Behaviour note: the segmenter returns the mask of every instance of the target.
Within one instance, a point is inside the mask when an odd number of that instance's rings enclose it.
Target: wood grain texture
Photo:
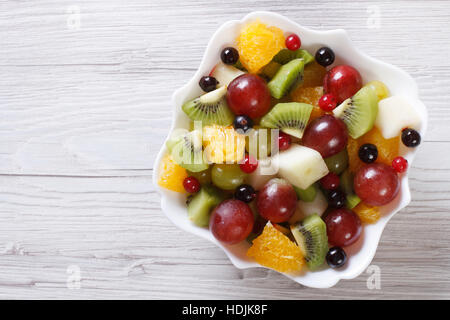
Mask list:
[[[63,0],[19,1],[5,0],[0,4],[0,298],[119,298],[166,298],[305,299],[309,298],[380,299],[450,298],[450,221],[448,217],[450,204],[450,134],[448,104],[450,100],[450,48],[448,23],[450,1],[281,1],[254,1],[244,4],[240,1],[112,0]],[[410,172],[413,203],[393,218],[385,231],[373,263],[381,269],[381,290],[369,290],[366,284],[369,274],[364,273],[356,279],[341,282],[333,288],[325,290],[305,288],[274,272],[262,269],[238,270],[228,260],[222,251],[213,245],[175,228],[163,215],[151,181],[153,161],[167,133],[172,114],[169,100],[173,91],[191,78],[199,64],[208,40],[219,26],[227,20],[240,18],[253,10],[270,10],[283,14],[308,27],[323,30],[345,28],[357,47],[375,57],[403,68],[418,81],[421,97],[429,111],[429,131]],[[70,271],[75,267],[81,271],[80,289],[70,289]],[[374,28],[373,13],[380,12],[379,28]]]

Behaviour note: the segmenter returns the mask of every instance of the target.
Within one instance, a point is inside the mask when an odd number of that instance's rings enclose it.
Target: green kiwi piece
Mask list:
[[[272,61],[264,67],[261,72],[262,74],[263,75],[270,79],[272,79],[276,74],[281,67],[281,64],[274,61]]]
[[[227,104],[225,96],[227,91],[226,86],[223,86],[215,90],[207,93],[199,97],[189,101],[183,104],[182,109],[191,120],[196,121],[202,121],[203,125],[215,124],[227,126],[233,123],[234,116]]]
[[[166,145],[172,157],[177,164],[186,169],[192,172],[199,172],[208,169],[209,165],[205,160],[203,156],[202,140],[202,136],[200,131],[195,130],[190,132],[179,135],[171,138],[167,141]]]
[[[361,199],[354,193],[353,186],[353,181],[354,175],[349,171],[351,170],[347,169],[341,174],[340,179],[340,186],[346,195],[346,206],[350,209],[352,209],[361,202]]]
[[[361,201],[361,199],[355,194],[350,194],[346,196],[346,206],[348,209],[352,209],[358,205]]]
[[[349,134],[352,138],[356,139],[363,135],[372,129],[378,113],[378,99],[374,90],[369,87],[362,87],[353,97],[346,100],[333,110],[334,115],[344,121],[347,127]]]
[[[328,251],[328,242],[326,225],[319,215],[314,214],[307,217],[302,221],[294,225],[291,225],[291,231],[304,256],[304,257],[309,268],[312,271],[316,270],[324,263],[326,255]]]
[[[342,151],[330,157],[324,159],[325,162],[330,172],[332,172],[339,175],[340,174],[348,167],[348,153],[346,148],[345,147]]]
[[[299,199],[305,202],[313,202],[317,194],[318,189],[317,184],[312,184],[311,186],[306,189],[301,189],[297,187],[294,186],[294,188],[296,192]]]
[[[272,79],[268,84],[269,91],[273,97],[277,99],[281,99],[287,92],[297,85],[302,78],[304,67],[304,59],[294,59],[280,67],[280,68]]]
[[[260,125],[268,128],[279,129],[288,134],[301,139],[309,119],[313,106],[309,104],[294,102],[290,102],[288,103],[277,103],[261,120]]]
[[[302,49],[299,49],[294,51],[287,49],[282,49],[277,55],[276,54],[272,60],[273,61],[283,65],[289,62],[294,59],[303,59],[305,64],[305,65],[313,61],[314,61],[314,57],[306,50]]]
[[[219,190],[211,186],[202,186],[199,192],[192,197],[187,206],[188,216],[191,221],[196,225],[200,227],[206,227],[209,225],[210,213],[223,199]]]

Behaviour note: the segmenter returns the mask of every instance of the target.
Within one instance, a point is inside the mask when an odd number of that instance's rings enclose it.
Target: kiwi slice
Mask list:
[[[352,209],[356,206],[361,202],[361,199],[354,193],[353,186],[353,181],[354,175],[349,171],[351,170],[347,169],[341,174],[340,179],[340,185],[343,191],[345,192],[346,196],[346,204],[347,208]]]
[[[268,84],[269,91],[273,97],[277,99],[281,99],[287,92],[298,85],[302,79],[303,72],[304,68],[304,59],[294,59],[280,67],[276,74]]]
[[[167,141],[166,145],[171,155],[176,163],[182,167],[192,172],[197,172],[202,171],[208,169],[209,166],[204,159],[203,155],[202,142],[202,136],[201,131],[195,130],[190,132],[174,136]]]
[[[318,189],[317,184],[312,184],[311,186],[306,189],[301,189],[297,187],[294,186],[294,188],[296,192],[299,199],[305,202],[310,202],[314,201],[317,194]]]
[[[334,115],[344,121],[347,127],[349,134],[352,138],[356,139],[363,135],[372,129],[378,113],[378,98],[374,90],[370,87],[363,87],[351,98],[347,99],[336,108],[333,111]]]
[[[227,90],[226,86],[223,86],[215,90],[207,93],[199,97],[189,101],[183,104],[182,109],[191,120],[196,121],[202,121],[202,125],[216,124],[226,126],[231,125],[235,117],[229,108],[225,97]]]
[[[305,103],[290,102],[288,103],[278,103],[260,120],[260,125],[268,128],[279,129],[288,134],[300,138],[302,138],[305,129],[309,119],[313,106]]]
[[[350,194],[346,196],[346,200],[345,202],[346,206],[348,209],[352,209],[358,205],[361,201],[361,199],[355,194]]]
[[[291,226],[291,231],[304,256],[305,259],[308,266],[311,271],[315,270],[323,264],[328,250],[328,241],[325,222],[316,213],[307,217],[303,221]]]
[[[281,67],[281,64],[274,61],[272,61],[264,67],[261,72],[262,74],[263,75],[269,79],[272,79],[276,74]]]
[[[188,216],[191,221],[196,225],[200,227],[205,227],[209,225],[210,213],[223,199],[219,190],[211,186],[202,186],[201,190],[196,194],[190,200],[187,206]]]
[[[305,64],[305,65],[313,61],[314,61],[314,57],[306,50],[302,49],[299,49],[294,51],[287,49],[282,49],[276,56],[271,60],[280,64],[285,64],[289,62],[294,59],[303,59]]]

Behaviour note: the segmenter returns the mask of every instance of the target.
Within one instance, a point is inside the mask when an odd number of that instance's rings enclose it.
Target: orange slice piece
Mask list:
[[[237,39],[237,46],[239,53],[241,64],[251,73],[258,73],[263,67],[269,63],[272,59],[285,45],[285,38],[281,29],[274,27],[269,27],[258,20],[247,24],[243,28]]]
[[[183,181],[188,175],[186,170],[177,164],[168,153],[161,162],[160,167],[159,174],[158,185],[164,188],[177,192],[184,193],[185,191],[183,185]]]
[[[380,213],[379,208],[375,206],[371,206],[361,202],[362,203],[358,204],[355,208],[351,209],[359,216],[360,220],[364,223],[374,223],[378,221],[380,217]]]
[[[347,148],[348,153],[349,157],[349,164],[350,170],[355,173],[365,164],[359,159],[358,152],[360,147],[364,144],[369,143],[373,144],[377,147],[378,151],[378,156],[376,162],[383,163],[390,166],[394,158],[398,156],[399,150],[399,136],[391,139],[384,139],[380,131],[375,127],[373,129],[361,137],[357,139],[353,139],[349,137]]]
[[[305,263],[304,258],[299,247],[280,231],[278,230],[269,222],[264,228],[263,233],[253,240],[253,244],[250,248],[247,253],[248,256],[253,258],[260,264],[280,272],[293,272],[301,270]]]

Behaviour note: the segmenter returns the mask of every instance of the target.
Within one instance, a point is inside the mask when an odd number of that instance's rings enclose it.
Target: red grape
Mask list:
[[[347,129],[345,123],[341,120],[336,118],[331,115],[323,115],[310,123],[306,129],[302,139],[304,146],[317,150],[321,154],[323,158],[327,158],[336,154],[343,150],[347,146],[348,136]]]
[[[281,223],[289,220],[295,211],[297,203],[297,196],[293,187],[286,180],[275,178],[265,184],[258,194],[256,204],[259,214],[265,219],[275,223]]]
[[[210,229],[215,238],[220,241],[227,244],[236,244],[246,239],[253,229],[254,219],[253,213],[248,205],[242,201],[234,199],[226,200],[221,203],[213,210],[210,221]]]
[[[336,99],[337,99],[337,103],[341,103],[348,98],[352,97],[362,86],[362,78],[359,72],[354,68],[348,65],[340,65],[336,66],[329,70],[324,78],[324,89],[326,93],[333,94]]]
[[[230,108],[236,115],[246,115],[253,119],[261,117],[267,113],[271,106],[271,95],[265,81],[257,75],[249,74],[243,74],[235,79],[229,84],[227,92],[227,101]]]
[[[359,169],[354,178],[354,188],[356,193],[361,200],[369,205],[378,206],[384,205],[392,201],[398,193],[400,188],[400,182],[395,170],[391,167],[381,163],[373,163],[365,165],[360,169]]]
[[[350,245],[357,241],[361,233],[362,229],[361,222],[358,216],[352,211],[343,207],[342,209],[336,209],[332,211],[326,216],[324,220],[327,227],[327,231],[328,241],[332,246],[338,246],[342,247]]]

